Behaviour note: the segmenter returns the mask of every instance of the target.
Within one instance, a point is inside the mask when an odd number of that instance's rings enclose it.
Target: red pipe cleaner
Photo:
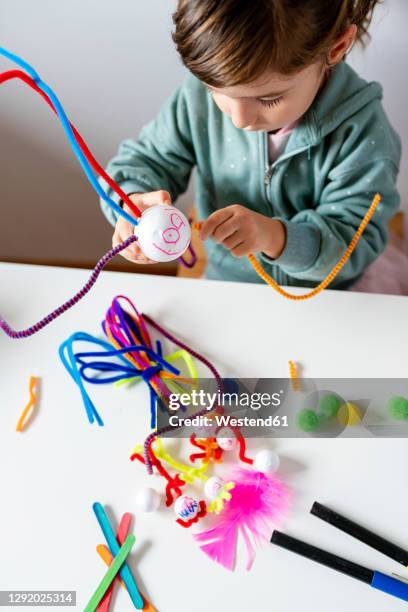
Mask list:
[[[89,149],[74,125],[70,121],[70,125],[77,141],[82,151],[96,173],[103,178],[112,189],[127,205],[137,217],[140,217],[142,213],[139,209],[105,171],[93,156]],[[31,77],[22,71],[18,70],[11,70],[1,73],[0,74],[0,84],[16,78],[24,82],[39,94],[56,114],[55,108],[46,93],[39,88]]]

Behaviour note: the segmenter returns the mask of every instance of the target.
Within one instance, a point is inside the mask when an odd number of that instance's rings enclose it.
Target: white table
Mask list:
[[[304,363],[304,377],[406,377],[407,371],[406,349],[408,345],[407,298],[328,291],[310,301],[296,304],[282,299],[265,286],[226,283],[104,272],[93,291],[77,306],[31,339],[14,341],[0,334],[1,373],[0,448],[1,517],[0,524],[0,588],[7,590],[77,590],[77,608],[82,610],[106,569],[94,550],[103,539],[91,507],[96,499],[110,508],[117,521],[124,511],[135,512],[134,532],[138,540],[131,557],[138,582],[160,612],[183,612],[269,610],[280,612],[345,612],[405,610],[405,604],[340,574],[267,544],[258,554],[251,573],[244,570],[245,555],[239,550],[238,568],[231,574],[207,558],[193,541],[190,532],[179,527],[169,509],[147,516],[134,510],[134,497],[138,487],[148,485],[160,488],[163,481],[147,476],[142,466],[128,461],[130,450],[148,433],[148,394],[142,386],[119,390],[110,386],[90,387],[91,394],[107,425],[102,428],[88,424],[78,391],[59,362],[57,346],[72,332],[82,330],[95,334],[111,300],[118,292],[127,295],[144,311],[214,362],[223,375],[254,377],[286,377],[289,358]],[[311,516],[309,510],[314,499],[328,504],[408,548],[407,513],[407,442],[403,439],[337,439],[333,440],[283,439],[272,443],[282,458],[282,475],[294,491],[294,504],[282,530],[369,567],[388,573],[405,573],[397,564]],[[0,311],[17,329],[28,326],[70,296],[87,278],[86,271],[6,264],[0,265]],[[24,434],[15,433],[15,424],[28,396],[28,379],[31,374],[41,376],[42,392],[38,415]],[[113,608],[122,612],[133,609],[126,594],[121,588]],[[251,440],[248,448],[259,446],[260,441]]]

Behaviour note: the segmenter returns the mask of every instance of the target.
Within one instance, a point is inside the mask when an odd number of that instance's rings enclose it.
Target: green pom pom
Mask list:
[[[299,429],[305,432],[310,432],[314,431],[318,428],[319,424],[319,418],[316,412],[312,410],[304,409],[298,413],[297,418],[297,425]]]
[[[403,420],[408,419],[408,401],[406,398],[399,396],[395,396],[389,400],[388,404],[388,408],[391,415],[394,419],[399,420]]]
[[[322,418],[329,419],[335,417],[337,414],[342,402],[338,396],[334,394],[327,394],[320,398],[319,405],[318,413]]]

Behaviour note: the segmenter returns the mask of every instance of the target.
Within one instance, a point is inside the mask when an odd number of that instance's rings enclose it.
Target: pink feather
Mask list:
[[[233,570],[235,562],[235,554],[238,532],[236,527],[234,524],[226,528],[222,525],[217,526],[204,532],[193,535],[197,541],[208,542],[199,546],[210,558],[224,566],[226,569]]]
[[[269,539],[273,524],[281,519],[289,505],[289,491],[285,484],[272,474],[267,474],[250,469],[237,468],[228,479],[234,482],[235,486],[231,491],[232,497],[230,501],[226,503],[222,511],[218,516],[216,525],[206,531],[194,535],[195,540],[200,543],[200,548],[212,559],[230,570],[234,570],[238,535],[239,531],[244,539],[248,555],[247,570],[251,568],[255,557],[254,544],[258,546]]]

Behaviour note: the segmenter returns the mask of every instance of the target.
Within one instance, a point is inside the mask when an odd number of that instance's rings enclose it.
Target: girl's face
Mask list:
[[[311,105],[322,84],[326,70],[322,61],[311,65],[290,77],[271,72],[266,74],[250,84],[217,89],[212,87],[208,88],[221,111],[230,117],[235,127],[249,131],[274,131],[291,124],[301,118]]]

